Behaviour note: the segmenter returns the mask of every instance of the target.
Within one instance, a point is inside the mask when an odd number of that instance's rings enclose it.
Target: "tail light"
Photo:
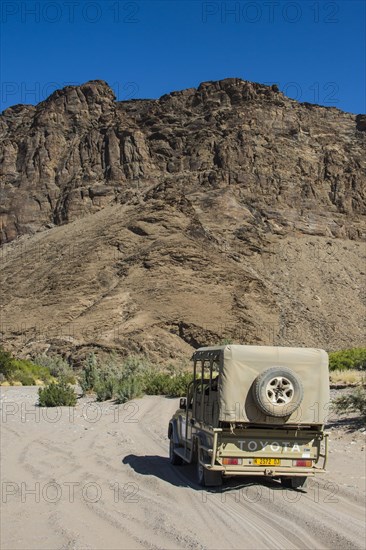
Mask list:
[[[293,466],[306,467],[311,467],[312,465],[312,461],[310,460],[293,460]]]
[[[242,464],[242,459],[238,458],[223,458],[222,463],[225,465],[238,465]]]

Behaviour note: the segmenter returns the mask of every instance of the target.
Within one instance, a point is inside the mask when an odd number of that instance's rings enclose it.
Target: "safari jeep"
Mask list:
[[[238,345],[199,348],[193,355],[193,378],[187,389],[187,396],[180,399],[180,406],[169,422],[168,436],[170,441],[170,462],[175,465],[196,463],[198,483],[203,486],[221,485],[223,476],[263,476],[280,479],[284,487],[295,488],[304,486],[308,476],[325,472],[327,456],[327,436],[324,432],[324,424],[329,402],[328,355],[324,350],[316,349]]]

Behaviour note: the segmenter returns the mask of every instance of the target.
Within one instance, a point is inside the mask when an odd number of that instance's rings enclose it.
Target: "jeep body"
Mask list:
[[[325,351],[317,349],[235,345],[223,346],[200,348],[193,355],[193,376],[185,398],[180,399],[180,406],[169,422],[168,435],[170,442],[170,460],[173,464],[196,463],[198,482],[202,485],[220,485],[224,476],[264,476],[280,479],[285,487],[303,487],[307,477],[324,472],[327,458],[327,435],[323,430],[329,403],[329,386],[328,357]]]

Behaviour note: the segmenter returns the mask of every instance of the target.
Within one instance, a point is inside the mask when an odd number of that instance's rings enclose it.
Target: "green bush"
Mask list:
[[[86,360],[84,366],[80,381],[80,384],[84,394],[89,391],[94,391],[98,401],[103,401],[116,396],[121,399],[121,402],[125,402],[125,396],[136,391],[140,394],[142,385],[141,377],[144,370],[148,365],[146,358],[133,355],[123,359],[119,358],[115,353],[111,353],[103,362],[97,360],[96,356],[92,352]],[[138,388],[136,390],[136,384],[138,384]]]
[[[347,395],[341,396],[333,401],[333,406],[334,410],[339,413],[355,412],[366,418],[366,392],[365,388],[358,387],[351,393]]]
[[[120,357],[115,353],[113,352],[108,355],[106,359],[98,362],[98,371],[101,378],[105,380],[112,377],[117,378],[121,374],[122,368],[122,361]]]
[[[96,385],[95,390],[97,398],[97,401],[103,401],[107,400],[112,399],[115,394],[117,387],[117,379],[111,377],[104,380],[100,380]]]
[[[121,374],[126,378],[130,378],[131,376],[135,376],[144,373],[150,366],[148,360],[143,356],[131,355],[124,359],[122,363]]]
[[[12,371],[14,371],[14,367],[12,363],[13,359],[10,353],[5,351],[1,346],[0,349],[0,373],[3,374],[6,379],[8,379],[9,375],[11,375]]]
[[[80,385],[84,395],[86,393],[89,391],[93,391],[96,387],[100,380],[98,371],[97,360],[95,354],[91,353],[87,358],[84,364],[84,366],[80,380]]]
[[[36,380],[32,374],[23,370],[16,370],[12,372],[12,377],[11,381],[15,381],[19,382],[24,386],[31,386],[36,385]]]
[[[51,374],[48,368],[37,364],[29,360],[23,360],[13,359],[13,363],[15,370],[21,371],[33,377],[34,381],[41,380],[48,383],[52,379]],[[13,380],[16,380],[15,376]]]
[[[159,372],[155,372],[151,370],[145,373],[141,378],[142,386],[143,384],[144,393],[148,395],[165,395],[168,390],[170,383],[171,376],[167,373]]]
[[[167,394],[171,397],[182,397],[186,395],[187,391],[188,384],[192,381],[193,377],[192,373],[186,372],[182,372],[172,377],[170,381],[169,388],[169,393]]]
[[[170,365],[163,371],[151,365],[144,356],[132,355],[122,359],[113,352],[102,363],[92,352],[85,360],[80,378],[80,385],[84,394],[88,392],[95,392],[98,401],[104,401],[116,397],[118,402],[123,403],[145,393],[151,395],[165,395],[173,397],[184,396],[192,375],[174,366]],[[25,385],[34,385],[38,379],[49,384],[54,378],[58,378],[64,383],[75,383],[74,372],[68,363],[60,356],[37,356],[34,361],[14,359],[11,355],[0,348],[0,375],[11,383],[17,381]],[[52,385],[51,393],[56,391]],[[55,385],[60,388],[61,384]]]
[[[50,371],[47,367],[29,360],[21,359],[17,359],[11,356],[11,354],[0,348],[0,373],[9,383],[20,382],[24,385],[35,385],[37,380],[40,380],[47,383],[47,382],[51,381],[52,377]]]
[[[178,397],[185,396],[187,391],[187,387],[192,378],[192,374],[185,372],[176,372],[174,375],[166,372],[155,372],[151,370],[144,374],[142,378],[144,393],[151,395],[164,395],[172,397]]]
[[[35,385],[37,380],[40,380],[46,383],[52,380],[52,378],[48,368],[34,364],[32,361],[19,359],[12,359],[12,370],[8,372],[7,379],[11,383],[18,381],[22,383],[22,385]]]
[[[124,359],[120,358],[112,352],[107,359],[102,362],[94,354],[90,354],[85,363],[80,381],[80,384],[84,394],[89,391],[95,392],[97,401],[104,401],[115,397],[118,403],[123,403],[145,393],[149,395],[165,395],[173,397],[178,397],[186,395],[187,386],[193,376],[171,365],[163,371],[149,364],[148,360],[143,356],[131,355]]]
[[[77,401],[77,397],[74,390],[65,380],[61,380],[58,384],[54,382],[52,382],[45,387],[39,389],[39,405],[42,407],[69,406],[75,406]]]
[[[98,402],[113,398],[115,395],[118,403],[123,403],[143,394],[152,395],[164,395],[172,397],[180,397],[186,395],[187,386],[193,377],[188,373],[177,373],[173,375],[166,372],[153,371],[152,369],[147,372],[133,376],[131,375],[127,377],[121,376],[117,377],[111,377],[98,381],[94,388]]]
[[[329,353],[329,368],[331,371],[336,370],[357,369],[355,370],[366,370],[366,348],[355,348],[351,349],[343,350]]]
[[[35,356],[34,362],[39,365],[48,369],[51,375],[56,378],[61,378],[61,377],[71,384],[75,384],[75,375],[73,370],[69,363],[60,356],[58,355],[47,356],[45,355]]]
[[[142,395],[143,391],[141,380],[135,377],[131,377],[124,380],[120,381],[117,388],[116,397],[116,401],[118,404],[122,404],[130,400]]]
[[[116,379],[127,378],[141,374],[149,367],[149,363],[145,357],[136,355],[131,355],[125,358],[119,357],[116,353],[112,352],[104,360],[100,359],[98,360],[94,357],[95,364],[97,369],[99,379],[106,380],[112,377]]]

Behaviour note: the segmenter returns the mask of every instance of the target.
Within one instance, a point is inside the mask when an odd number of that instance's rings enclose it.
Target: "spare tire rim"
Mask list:
[[[287,378],[283,376],[276,376],[269,381],[266,388],[266,394],[268,399],[272,404],[277,405],[282,405],[287,404],[291,402],[294,396],[294,387],[291,381]]]

